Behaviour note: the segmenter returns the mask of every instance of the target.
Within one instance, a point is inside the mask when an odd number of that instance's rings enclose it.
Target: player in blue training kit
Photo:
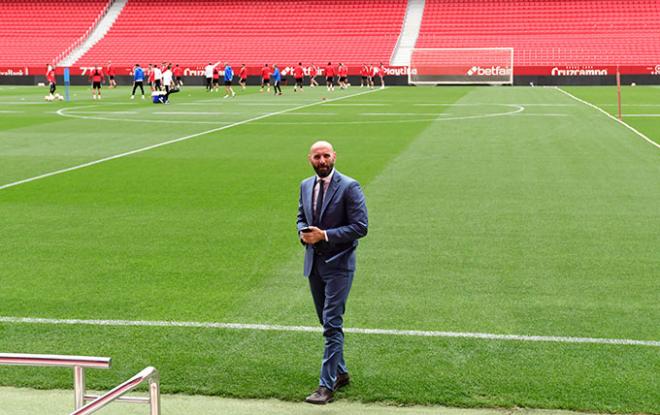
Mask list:
[[[145,99],[143,83],[144,81],[144,72],[140,65],[136,64],[133,71],[134,80],[132,93],[131,100],[135,98],[134,97],[137,87],[139,87],[141,91],[143,100]]]
[[[280,70],[277,65],[273,65],[274,72],[273,73],[271,77],[273,81],[274,91],[275,95],[282,95],[282,91],[280,86],[281,80],[281,74]]]
[[[232,88],[233,71],[231,67],[228,63],[225,63],[224,74],[224,84],[225,86],[226,94],[223,98],[228,98],[231,93],[231,97],[234,97],[236,95]]]

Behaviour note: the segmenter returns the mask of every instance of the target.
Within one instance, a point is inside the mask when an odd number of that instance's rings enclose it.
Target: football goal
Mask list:
[[[408,83],[414,85],[463,84],[481,84],[500,85],[513,84],[513,48],[418,48],[413,49],[408,70]]]

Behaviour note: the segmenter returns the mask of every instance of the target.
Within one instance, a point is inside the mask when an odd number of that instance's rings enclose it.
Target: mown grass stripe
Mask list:
[[[640,137],[656,147],[660,149],[660,144],[659,144],[652,140],[644,134],[625,122],[620,120],[601,108],[591,103],[581,99],[574,95],[558,87],[556,89],[562,93],[570,97],[575,100],[593,108],[599,111],[604,114],[611,119],[621,124],[636,134]]]
[[[369,93],[377,91],[376,89],[335,98],[329,100],[321,101],[289,108],[279,111],[265,114],[219,127],[181,137],[118,154],[70,167],[39,175],[3,185],[0,185],[0,190],[12,187],[53,176],[68,172],[96,165],[105,162],[124,157],[143,152],[168,145],[184,141],[211,133],[220,131],[270,117],[313,106],[328,102],[337,101]]]

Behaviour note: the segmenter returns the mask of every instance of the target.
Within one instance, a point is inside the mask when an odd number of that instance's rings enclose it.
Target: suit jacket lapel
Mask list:
[[[304,183],[302,191],[303,191],[302,197],[303,199],[303,206],[306,218],[306,222],[310,225],[312,224],[313,216],[312,208],[313,196],[313,189],[315,181],[315,176],[309,179]]]
[[[322,208],[320,214],[321,219],[329,203],[333,197],[337,190],[339,186],[339,182],[341,179],[341,175],[335,170],[333,175],[332,180],[328,187],[328,188],[324,197]]]

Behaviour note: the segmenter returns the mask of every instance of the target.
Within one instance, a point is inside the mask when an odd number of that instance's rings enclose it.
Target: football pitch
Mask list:
[[[383,90],[306,88],[301,94],[284,87],[284,95],[260,94],[254,86],[232,98],[187,86],[166,105],[128,99],[129,89],[103,90],[103,101],[92,101],[88,88],[73,87],[71,102],[45,103],[45,88],[0,86],[0,352],[112,356],[112,371],[87,371],[89,388],[107,390],[151,364],[160,370],[162,392],[301,401],[317,384],[323,341],[302,267],[303,254],[295,229],[299,182],[313,173],[305,157],[313,141],[324,138],[335,145],[338,170],[360,181],[367,197],[371,229],[357,250],[358,267],[346,310],[346,360],[354,382],[336,399],[403,405],[567,409],[596,412],[660,414],[660,147],[660,87],[623,88],[624,125],[605,115],[617,113],[615,87],[526,88],[502,87],[387,88]],[[66,369],[0,367],[0,385],[49,389],[71,389],[71,371]]]

